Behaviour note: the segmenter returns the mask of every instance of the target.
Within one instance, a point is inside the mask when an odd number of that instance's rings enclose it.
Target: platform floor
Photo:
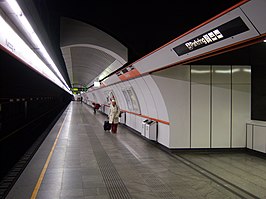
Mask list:
[[[208,198],[212,199],[237,198],[266,198],[266,160],[258,157],[243,153],[218,154],[200,153],[187,153],[169,154],[121,125],[119,126],[117,134],[112,134],[103,130],[103,122],[107,117],[100,113],[93,114],[93,109],[79,102],[71,102],[71,103],[53,128],[8,195],[7,199],[26,199],[30,198],[47,199],[130,199],[203,199]]]

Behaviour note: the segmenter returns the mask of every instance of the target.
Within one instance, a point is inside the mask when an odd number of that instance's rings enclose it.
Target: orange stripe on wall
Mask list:
[[[126,72],[126,73],[119,76],[120,80],[122,80],[122,81],[136,77],[140,75],[140,72],[136,69],[134,68],[133,70]]]

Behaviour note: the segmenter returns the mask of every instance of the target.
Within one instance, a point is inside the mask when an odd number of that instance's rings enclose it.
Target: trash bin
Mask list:
[[[148,139],[156,141],[157,135],[157,123],[155,121],[149,120],[150,121],[146,122],[146,131],[145,129],[146,138],[148,138]]]
[[[142,122],[142,128],[141,135],[145,137],[146,137],[146,132],[145,134],[146,130],[146,123],[150,120],[147,119],[143,121]]]

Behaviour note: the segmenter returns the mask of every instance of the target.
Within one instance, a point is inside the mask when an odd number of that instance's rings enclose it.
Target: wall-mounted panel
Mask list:
[[[247,146],[246,147],[250,149],[253,149],[253,142],[252,144],[253,140],[253,125],[251,124],[247,124],[246,126],[246,130],[247,136],[246,134],[247,142]]]
[[[251,101],[250,86],[251,85],[234,85],[233,83],[232,96],[232,147],[245,147],[246,140],[245,133],[246,128],[245,125],[248,120],[250,120]]]
[[[226,148],[230,147],[231,143],[231,66],[213,66],[212,69],[212,120],[211,118],[212,124],[212,136],[211,134],[212,139],[211,148]]]
[[[99,90],[96,90],[94,93],[97,98],[98,99],[94,102],[101,104],[105,104],[105,94],[103,89]]]
[[[107,87],[114,93],[115,97],[117,103],[121,110],[122,109],[123,109],[124,100],[122,96],[120,96],[120,94],[119,89],[115,86],[117,85],[114,85]]]
[[[223,87],[225,88],[217,87],[213,86],[212,89],[212,143],[211,144],[212,148],[226,148],[230,147],[231,135],[231,95],[230,85]]]
[[[157,111],[157,118],[161,120],[168,121],[169,121],[168,113],[166,108],[165,103],[160,90],[153,79],[151,75],[148,75],[143,77],[149,88],[153,97],[156,107],[155,107]]]
[[[120,84],[121,84],[120,82],[119,84],[115,84],[114,87],[116,87],[117,96],[119,97],[120,101],[119,100],[119,105],[122,110],[127,110],[126,103],[124,97],[122,93]]]
[[[266,125],[265,121],[251,120],[249,121],[248,121],[246,126],[247,136],[247,148],[264,153],[266,153]]]
[[[136,119],[136,123],[135,130],[139,132],[140,134],[142,130],[142,122],[144,119],[145,118],[136,115],[135,117]]]
[[[141,89],[137,83],[137,82],[139,78],[131,80],[129,82],[132,87],[133,87],[136,94],[137,95],[140,107],[140,113],[144,115],[148,115],[147,104],[145,100],[144,95]]]
[[[157,141],[161,144],[167,147],[170,147],[171,149],[170,144],[170,129],[169,125],[164,124],[162,123],[158,123],[158,136]]]
[[[254,132],[253,130],[254,135],[253,140],[253,148],[254,150],[259,151],[265,153],[266,151],[266,136],[265,127],[261,126],[254,126]]]
[[[149,88],[146,83],[142,77],[141,77],[137,79],[136,82],[137,83],[139,88],[140,88],[142,93],[143,93],[144,98],[147,105],[148,114],[146,115],[152,117],[157,118],[157,112],[155,108],[153,107],[156,107],[155,104],[154,100],[151,94],[151,90],[150,92]]]
[[[128,113],[126,113],[126,125],[134,129],[136,128],[136,115]]]
[[[126,113],[126,124],[127,126],[131,126],[131,114],[130,113]]]
[[[211,90],[210,83],[211,71],[210,66],[191,66],[191,148],[210,148],[210,102],[211,96],[210,98]]]
[[[169,148],[190,148],[190,85],[189,74],[188,76],[190,70],[189,66],[177,66],[173,69],[175,69],[175,75],[171,74],[168,74],[164,71],[160,71],[153,74],[153,78],[161,93],[165,103],[167,110],[170,124],[169,141]],[[164,137],[164,133],[160,132],[160,136]],[[167,132],[165,134],[167,137]]]
[[[249,66],[232,66],[232,147],[245,147],[246,143],[246,122],[250,120],[251,116],[251,67]]]
[[[126,91],[131,88],[131,86],[128,81],[124,81],[120,83],[121,87],[121,91],[125,100],[126,104],[126,106],[127,108],[125,109],[131,112],[134,112],[134,110],[131,98],[128,92]]]

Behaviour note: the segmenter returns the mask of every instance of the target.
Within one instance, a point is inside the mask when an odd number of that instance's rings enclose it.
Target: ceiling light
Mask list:
[[[46,50],[39,38],[35,32],[27,19],[24,14],[16,0],[7,0],[7,2],[11,9],[17,16],[17,17],[23,28],[27,33],[30,37],[30,38],[36,49],[39,49],[40,53],[44,58],[47,62],[49,66],[50,65],[58,76],[62,82],[67,88],[68,90],[70,89],[59,71],[57,67]]]
[[[210,73],[210,70],[203,70],[191,69],[191,73],[201,74],[205,74]]]
[[[44,63],[32,50],[17,34],[2,17],[0,14],[0,45],[2,46],[8,51],[13,54],[20,59],[27,65],[45,77],[53,82],[57,85],[71,94],[70,90],[66,87],[50,69]]]

